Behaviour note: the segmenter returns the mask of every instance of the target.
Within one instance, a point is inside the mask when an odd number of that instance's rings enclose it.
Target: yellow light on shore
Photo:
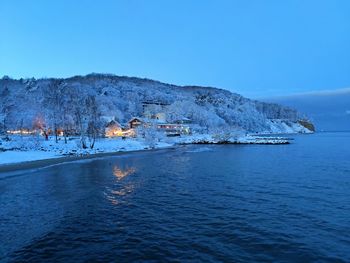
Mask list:
[[[116,137],[131,137],[135,135],[135,131],[132,129],[127,130],[117,129],[107,129],[105,133],[105,136],[109,138]]]

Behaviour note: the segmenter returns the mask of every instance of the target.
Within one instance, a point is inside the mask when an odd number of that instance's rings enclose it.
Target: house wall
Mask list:
[[[161,130],[165,131],[167,133],[172,133],[185,134],[189,134],[190,132],[190,127],[188,125],[176,124],[160,124],[162,125],[158,125],[158,129]]]
[[[160,120],[158,121],[166,122],[166,114],[164,113],[159,113],[155,114],[155,119]]]
[[[142,124],[140,121],[135,120],[130,122],[129,123],[130,128],[133,128],[131,129],[136,128]]]
[[[166,105],[162,105],[158,104],[154,103],[156,104],[144,104],[143,107],[143,116],[149,119],[155,119],[159,120],[163,122],[166,122],[166,114],[164,108],[165,110]]]

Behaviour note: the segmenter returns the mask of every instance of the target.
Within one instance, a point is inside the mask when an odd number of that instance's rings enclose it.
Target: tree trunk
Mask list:
[[[55,129],[55,142],[58,143],[58,132],[56,126]]]
[[[94,137],[90,146],[91,149],[95,148],[94,147],[95,141],[95,137]]]

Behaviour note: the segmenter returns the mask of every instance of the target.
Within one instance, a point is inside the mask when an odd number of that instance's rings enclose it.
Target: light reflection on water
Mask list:
[[[132,167],[127,167],[124,169],[121,168],[116,165],[116,166],[113,167],[113,173],[115,177],[119,180],[123,179],[123,178],[133,174],[136,172],[136,168]]]
[[[134,183],[135,182],[131,181],[126,182],[124,181],[127,177],[136,173],[136,168],[127,166],[125,167],[114,165],[112,169],[112,173],[115,177],[117,179],[115,183],[114,183],[112,187],[106,187],[104,194],[105,195],[107,200],[111,202],[114,205],[118,205],[122,203],[125,203],[125,196],[126,196],[134,191],[135,187]]]

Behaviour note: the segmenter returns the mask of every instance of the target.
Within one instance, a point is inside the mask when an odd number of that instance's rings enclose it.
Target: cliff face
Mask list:
[[[313,132],[315,132],[315,127],[310,121],[304,120],[299,120],[298,123],[309,130]]]
[[[23,79],[17,80],[6,78],[0,79],[0,100],[1,106],[0,129],[31,128],[39,119],[49,127],[54,125],[74,127],[80,123],[88,120],[93,114],[101,120],[105,117],[113,118],[121,123],[125,123],[133,116],[143,116],[142,101],[157,101],[168,105],[164,110],[167,116],[167,122],[182,118],[189,118],[200,129],[208,131],[212,129],[238,129],[250,132],[300,132],[307,131],[299,121],[299,113],[295,110],[272,103],[266,103],[248,99],[229,91],[210,87],[186,86],[178,86],[162,83],[154,80],[116,76],[103,74],[92,74],[85,76],[79,76],[63,79]]]
[[[350,88],[341,89],[330,91],[322,91],[303,94],[272,98],[266,99],[269,101],[292,107],[307,115],[316,126],[317,130],[324,131],[350,131]]]

